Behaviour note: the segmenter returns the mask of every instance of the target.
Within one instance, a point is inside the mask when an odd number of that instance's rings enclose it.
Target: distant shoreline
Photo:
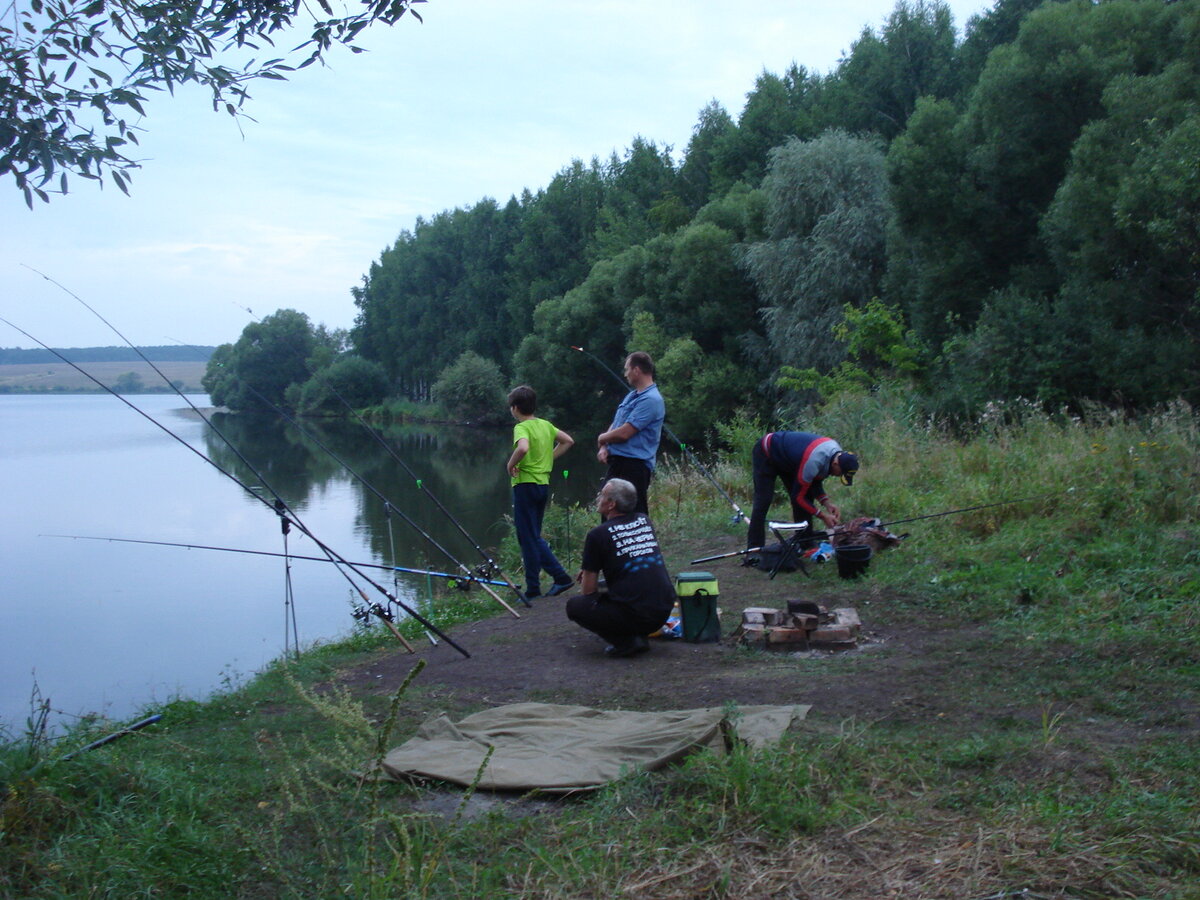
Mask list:
[[[105,389],[98,386],[88,375],[115,391],[125,394],[167,393],[176,389],[195,393],[204,392],[201,383],[207,367],[207,361],[154,361],[154,367],[141,360],[77,363],[83,372],[63,362],[0,363],[0,394],[73,394],[104,393]],[[171,383],[165,384],[163,376]]]

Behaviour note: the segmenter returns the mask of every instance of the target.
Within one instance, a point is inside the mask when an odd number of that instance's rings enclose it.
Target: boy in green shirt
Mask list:
[[[549,495],[549,478],[553,463],[575,443],[570,435],[558,429],[550,422],[536,417],[536,393],[530,386],[522,385],[513,389],[508,396],[510,411],[517,422],[513,430],[513,450],[507,464],[512,486],[514,524],[522,555],[527,587],[525,598],[530,600],[541,596],[540,574],[543,569],[553,578],[554,584],[546,595],[554,597],[570,589],[574,582],[554,554],[542,535],[542,526]]]

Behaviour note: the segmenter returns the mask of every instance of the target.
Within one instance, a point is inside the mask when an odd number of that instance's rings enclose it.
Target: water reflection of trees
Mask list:
[[[278,417],[267,416],[215,414],[212,420],[213,427],[205,431],[205,452],[217,464],[248,486],[257,487],[264,483],[270,488],[262,495],[273,501],[272,492],[278,493],[290,506],[302,505],[307,502],[315,485],[323,484],[338,472],[341,467],[329,455],[305,441],[293,427]]]
[[[386,429],[379,434],[412,474],[374,439],[369,480],[409,519],[455,558],[470,567],[482,561],[471,540],[492,552],[505,533],[504,517],[508,505],[507,484],[503,476],[504,433],[493,430],[401,426]],[[360,517],[370,536],[373,549],[386,558],[393,556],[388,534],[415,534],[415,542],[405,538],[395,552],[400,555],[405,544],[417,550],[418,556],[435,566],[453,566],[449,559],[394,512],[389,533],[388,510],[366,491]],[[427,495],[423,487],[438,500],[449,516]],[[450,517],[458,521],[470,537],[465,537]]]

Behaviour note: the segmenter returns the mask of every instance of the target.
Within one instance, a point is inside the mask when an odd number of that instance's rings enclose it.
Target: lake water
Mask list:
[[[509,429],[407,428],[388,430],[387,441],[472,537],[465,537],[367,431],[351,422],[323,426],[316,434],[360,479],[288,423],[219,416],[214,422],[237,450],[236,454],[175,395],[133,395],[127,399],[188,444],[181,443],[110,395],[0,395],[0,727],[19,733],[28,717],[35,688],[63,722],[88,712],[123,718],[175,697],[201,697],[262,667],[285,650],[285,562],[282,558],[52,536],[71,535],[150,540],[281,553],[284,541],[275,513],[187,447],[195,448],[252,488],[264,481],[283,498],[313,535],[350,561],[456,571],[455,565],[412,527],[393,514],[390,526],[379,492],[457,559],[472,567],[482,561],[471,540],[492,551],[507,534]],[[358,598],[344,577],[328,562],[291,561],[294,612],[301,645],[345,635],[355,626],[350,613]],[[582,434],[555,474],[555,498],[588,502],[601,472]],[[364,570],[409,603],[427,596],[426,577],[404,575],[396,588],[389,571]],[[313,541],[292,529],[287,548],[294,555],[322,556]],[[208,405],[205,396],[191,396],[197,407]],[[511,590],[500,594],[516,607]],[[523,586],[519,571],[508,575]]]

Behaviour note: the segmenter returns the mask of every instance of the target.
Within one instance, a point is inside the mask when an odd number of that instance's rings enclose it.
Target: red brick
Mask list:
[[[854,641],[854,634],[852,630],[848,628],[826,626],[817,629],[811,632],[809,636],[812,641],[836,642]]]
[[[768,643],[799,643],[806,642],[808,634],[805,630],[796,628],[790,628],[777,626],[770,629],[767,633],[767,639]]]

